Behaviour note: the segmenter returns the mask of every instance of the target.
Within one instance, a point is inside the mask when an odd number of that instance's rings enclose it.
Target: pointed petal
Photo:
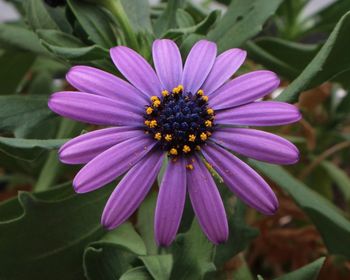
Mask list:
[[[299,150],[290,142],[281,137],[275,135],[271,133],[266,132],[253,129],[241,128],[223,128],[213,132],[212,140],[225,147],[250,158],[277,164],[295,164],[299,159]]]
[[[237,48],[235,49],[230,49],[219,55],[216,59],[211,71],[208,76],[204,84],[201,88],[203,89],[205,94],[209,96],[212,93],[222,85],[229,79],[232,77],[232,76],[239,68],[243,63],[246,57],[246,51]]]
[[[210,100],[210,106],[217,110],[230,108],[249,103],[263,97],[274,90],[279,86],[279,79],[276,74],[270,71],[263,70],[259,70],[242,75],[234,79],[227,83],[212,94]]]
[[[84,164],[88,162],[106,150],[117,144],[127,140],[139,136],[141,136],[145,133],[141,130],[130,127],[114,127],[110,128],[102,129],[86,133],[75,138],[67,142],[60,148],[59,153],[59,157],[61,162],[68,164]]]
[[[192,205],[197,218],[204,232],[210,241],[216,244],[222,243],[226,241],[228,237],[228,225],[225,210],[219,192],[211,175],[200,158],[195,156],[195,162],[193,163],[194,169],[187,172],[187,181],[189,194]]]
[[[134,165],[150,151],[156,142],[147,135],[140,137],[132,138],[116,145],[100,154],[83,167],[75,177],[73,183],[74,188],[77,193],[82,193],[89,192],[98,188],[99,188],[112,181],[125,172]]]
[[[261,176],[258,174],[246,164],[224,149],[214,144],[210,144],[203,147],[202,151],[206,159],[213,167],[223,179],[225,184],[241,199],[249,205],[264,214],[271,215],[277,211],[278,205],[278,201],[275,195],[271,189]]]
[[[297,107],[293,105],[287,103],[274,101],[265,101],[261,102],[255,102],[229,109],[224,110],[220,110],[216,112],[215,121],[218,124],[237,125],[260,126],[268,126],[283,125],[299,121],[302,117]]]
[[[182,77],[182,60],[180,52],[176,44],[171,40],[165,39],[159,40],[159,39],[154,41],[152,50],[154,63],[157,74],[161,82],[163,89],[170,91],[175,87],[180,85]]]
[[[64,117],[70,118],[74,120],[99,125],[105,125],[118,126],[120,125],[139,126],[143,125],[143,119],[142,114],[138,113],[139,107],[132,104],[126,105],[115,100],[100,96],[79,92],[58,92],[53,94],[52,94],[48,103],[49,108],[56,113]]]
[[[159,80],[156,74],[152,68],[149,64],[143,57],[133,50],[127,47],[122,46],[118,46],[111,49],[110,54],[113,61],[116,66],[126,79],[138,89],[148,96],[160,95],[161,91],[161,85]]]
[[[184,68],[183,73],[182,83],[186,92],[190,92],[195,93],[200,89],[212,68],[215,61],[217,50],[216,44],[205,40],[201,40],[194,45],[191,50],[186,60]]]
[[[128,103],[135,104],[139,106],[143,106],[146,101],[147,103],[147,96],[142,93],[134,87],[125,81],[109,73],[92,67],[86,66],[74,66],[69,71],[66,76],[67,81],[75,88],[82,92],[85,92],[103,96],[113,99],[116,99]]]
[[[136,164],[124,177],[113,192],[108,200],[103,212],[101,220],[102,225],[108,229],[112,229],[117,227],[128,219],[138,207],[144,199],[151,188],[161,167],[163,157],[163,153],[159,151],[150,153]]]
[[[186,195],[186,164],[185,159],[181,158],[174,162],[171,159],[169,162],[159,190],[155,215],[155,236],[157,243],[161,246],[168,246],[175,239],[177,231],[179,227],[184,207]]]

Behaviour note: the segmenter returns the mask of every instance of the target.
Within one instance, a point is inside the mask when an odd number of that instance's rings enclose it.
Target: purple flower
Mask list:
[[[175,237],[181,220],[187,190],[197,219],[209,240],[216,244],[226,241],[228,237],[228,225],[223,204],[213,178],[207,167],[213,167],[229,188],[242,200],[267,216],[273,214],[278,206],[278,200],[264,179],[232,153],[276,164],[292,164],[298,161],[299,155],[296,147],[284,139],[267,132],[246,128],[248,126],[267,126],[288,124],[299,120],[302,116],[293,105],[274,101],[254,102],[279,87],[279,78],[270,71],[255,71],[229,80],[246,58],[245,50],[231,49],[217,56],[217,49],[214,43],[203,40],[196,43],[190,52],[183,67],[179,49],[172,40],[156,40],[153,44],[153,58],[156,72],[137,52],[123,46],[112,48],[110,52],[113,62],[129,83],[115,76],[97,69],[85,66],[74,66],[67,75],[67,81],[81,92],[59,92],[52,95],[49,102],[50,109],[65,117],[95,125],[112,126],[76,137],[60,148],[59,155],[62,162],[70,164],[86,164],[75,177],[73,184],[76,192],[83,193],[97,189],[126,173],[109,198],[102,216],[102,223],[108,230],[119,226],[136,210],[151,188],[159,172],[165,156],[169,159],[160,187],[155,214],[155,236],[159,245],[169,245]]]

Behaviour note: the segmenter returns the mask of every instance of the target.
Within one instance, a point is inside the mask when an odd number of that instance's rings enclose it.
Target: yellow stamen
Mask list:
[[[189,140],[190,142],[194,142],[196,138],[197,137],[193,134],[189,135]]]
[[[204,91],[201,89],[197,91],[197,95],[202,96],[204,95]]]
[[[205,126],[208,127],[212,127],[212,121],[208,120],[205,121]]]
[[[157,121],[156,120],[152,120],[151,122],[150,120],[149,127],[151,128],[155,128],[157,125]]]
[[[178,153],[177,149],[173,148],[171,150],[170,148],[169,154],[172,155],[178,155]]]
[[[160,132],[157,132],[154,136],[155,139],[159,141],[160,139],[161,141],[162,136]]]
[[[182,92],[184,88],[183,85],[178,85],[177,87],[173,88],[172,92],[175,94],[178,94]]]
[[[153,102],[153,106],[157,108],[158,107],[160,106],[161,102],[158,100],[157,100]]]
[[[165,136],[165,140],[169,142],[172,141],[172,135],[170,134],[166,134]]]
[[[169,92],[167,90],[163,90],[162,93],[163,96],[165,97],[169,95]]]
[[[196,147],[197,152],[198,151],[202,150],[201,149],[201,148],[198,144]]]
[[[207,114],[209,115],[213,115],[214,114],[214,110],[210,108],[207,109]]]
[[[188,153],[192,150],[191,149],[188,145],[184,145],[183,147],[183,151],[184,153]]]
[[[187,166],[186,164],[186,168],[190,170],[193,170],[194,168],[192,164],[188,164]]]
[[[152,102],[159,100],[160,99],[156,96],[151,96],[150,99]]]
[[[209,100],[208,96],[203,95],[202,97],[201,97],[203,101],[208,102],[208,98]]]
[[[153,113],[153,108],[151,107],[147,107],[146,111],[146,115],[147,114],[149,115]]]
[[[203,132],[204,133],[201,133],[200,137],[202,141],[206,141],[208,137],[207,138],[207,134]]]
[[[149,120],[145,120],[144,123],[147,127],[148,126],[150,125],[150,121]]]
[[[208,131],[206,133],[208,137],[212,135],[212,133]]]

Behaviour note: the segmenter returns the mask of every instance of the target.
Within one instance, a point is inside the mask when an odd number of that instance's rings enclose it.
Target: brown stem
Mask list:
[[[325,151],[314,159],[310,165],[309,165],[300,173],[299,178],[300,179],[302,180],[306,178],[312,171],[315,167],[316,167],[324,160],[328,157],[339,151],[348,147],[350,147],[350,141],[344,141],[333,146]]]

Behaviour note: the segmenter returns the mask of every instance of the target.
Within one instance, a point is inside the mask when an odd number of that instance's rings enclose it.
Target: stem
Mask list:
[[[312,163],[303,170],[299,176],[299,179],[303,180],[304,179],[310,174],[315,167],[316,167],[324,160],[328,157],[339,151],[348,147],[350,147],[350,141],[344,141],[333,146],[325,151],[320,155],[314,159]]]
[[[103,0],[103,5],[117,18],[120,25],[123,31],[128,45],[135,50],[138,50],[138,42],[130,22],[126,13],[122,5],[120,0],[105,0],[104,2]]]
[[[61,168],[63,167],[59,161],[57,151],[55,150],[50,152],[46,161],[40,173],[39,177],[33,190],[36,192],[45,190],[49,189],[53,185],[54,185],[59,175]],[[56,139],[68,138],[74,135],[79,128],[80,131],[80,124],[67,119],[62,119],[56,137]]]

